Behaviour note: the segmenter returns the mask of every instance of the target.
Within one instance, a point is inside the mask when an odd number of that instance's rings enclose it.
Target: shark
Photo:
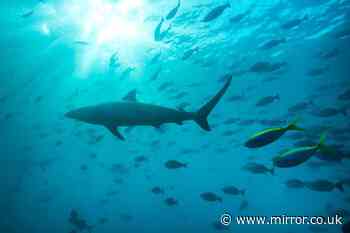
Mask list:
[[[181,125],[186,121],[195,121],[204,131],[210,131],[211,129],[207,119],[209,115],[228,89],[233,77],[229,77],[223,87],[206,103],[195,112],[190,112],[183,109],[175,109],[152,104],[144,103],[137,101],[135,89],[131,91],[120,101],[116,102],[112,102],[78,108],[65,113],[65,117],[90,124],[102,126],[109,130],[116,137],[121,140],[125,140],[125,137],[119,132],[119,127],[151,126],[159,129],[163,124],[172,123]]]

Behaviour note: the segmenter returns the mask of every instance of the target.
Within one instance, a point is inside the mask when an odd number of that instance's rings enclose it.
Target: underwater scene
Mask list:
[[[1,0],[0,5],[1,56],[0,77],[0,204],[1,210],[0,233],[156,233],[201,232],[350,233],[350,0],[344,0],[96,0]]]

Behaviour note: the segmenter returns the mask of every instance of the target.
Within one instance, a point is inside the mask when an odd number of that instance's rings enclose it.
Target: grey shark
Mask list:
[[[124,136],[118,131],[118,127],[147,126],[152,126],[157,128],[166,123],[175,123],[179,125],[182,125],[184,121],[195,121],[200,127],[206,131],[210,131],[211,129],[207,120],[207,117],[220,100],[227,90],[233,77],[230,77],[216,95],[212,97],[209,101],[196,112],[188,112],[181,109],[174,109],[151,104],[141,103],[136,101],[136,96],[131,97],[130,95],[137,95],[135,90],[127,94],[128,98],[124,98],[123,101],[117,102],[106,103],[93,106],[83,107],[70,111],[65,114],[66,117],[87,123],[106,127],[113,135],[122,140],[125,140]]]

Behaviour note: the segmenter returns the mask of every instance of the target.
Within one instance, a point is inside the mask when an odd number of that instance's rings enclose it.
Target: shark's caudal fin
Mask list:
[[[194,119],[197,124],[203,129],[207,131],[209,131],[211,130],[209,124],[207,120],[207,118],[210,113],[220,100],[227,90],[232,80],[232,77],[230,77],[226,82],[226,83],[218,93],[208,102],[197,111]]]

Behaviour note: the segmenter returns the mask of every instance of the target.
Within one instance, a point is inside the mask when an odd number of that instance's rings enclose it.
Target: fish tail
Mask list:
[[[220,91],[208,102],[198,110],[195,114],[195,116],[194,121],[203,129],[207,131],[209,131],[211,130],[207,119],[208,116],[213,109],[218,103],[227,90],[232,80],[232,77],[230,77]]]
[[[286,128],[286,130],[299,131],[304,131],[304,129],[298,126],[297,127],[297,123],[301,120],[298,118],[296,119],[289,124]]]
[[[271,169],[269,169],[270,174],[273,175],[275,174],[275,170],[273,166]]]
[[[337,182],[335,185],[335,186],[339,191],[344,192],[343,182],[339,181],[341,182]]]
[[[319,143],[318,143],[317,147],[318,149],[322,149],[325,145],[325,141],[327,133],[325,131],[320,137]]]
[[[281,95],[277,94],[273,97],[277,100],[280,100],[280,96]]]
[[[244,190],[243,188],[240,192],[242,196],[244,196],[246,192],[245,188]]]

